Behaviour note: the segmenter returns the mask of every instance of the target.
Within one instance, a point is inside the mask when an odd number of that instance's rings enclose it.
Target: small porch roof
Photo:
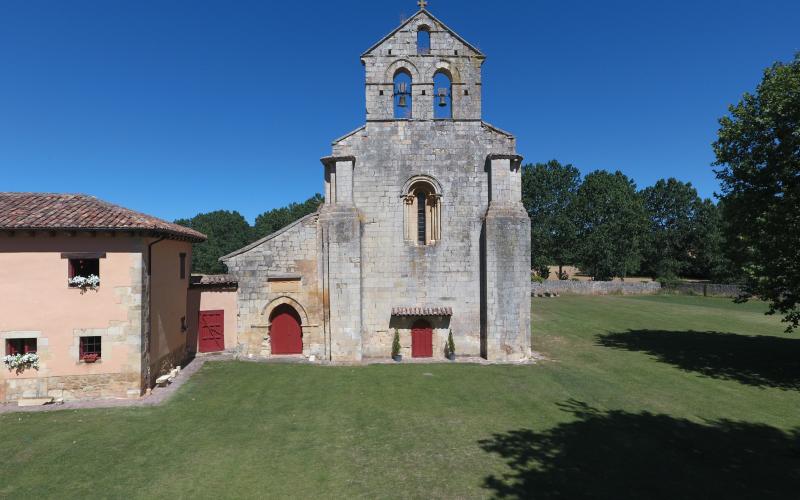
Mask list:
[[[420,307],[392,307],[392,316],[452,316],[452,307],[445,307],[422,306]]]

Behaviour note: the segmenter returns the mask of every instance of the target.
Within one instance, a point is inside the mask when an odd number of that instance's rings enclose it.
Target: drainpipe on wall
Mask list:
[[[144,388],[146,392],[150,387],[151,372],[150,365],[150,349],[151,327],[151,285],[152,263],[152,247],[156,244],[167,238],[165,237],[160,237],[148,244],[147,255],[147,262],[144,307],[145,307],[144,316],[144,336],[142,344],[142,363],[144,370]]]

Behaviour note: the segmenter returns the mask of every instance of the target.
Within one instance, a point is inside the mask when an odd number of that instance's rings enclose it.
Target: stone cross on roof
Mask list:
[[[423,9],[423,11],[426,7],[428,2],[425,0],[418,0],[417,3],[419,5],[420,9]]]

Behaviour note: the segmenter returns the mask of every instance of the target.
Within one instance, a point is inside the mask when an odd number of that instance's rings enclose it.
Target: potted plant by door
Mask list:
[[[451,361],[455,361],[455,347],[452,332],[450,329],[448,336],[448,338],[445,350],[446,357]]]
[[[395,329],[393,341],[392,346],[392,358],[395,362],[399,362],[402,360],[402,356],[400,353],[400,347],[399,334],[397,329]]]

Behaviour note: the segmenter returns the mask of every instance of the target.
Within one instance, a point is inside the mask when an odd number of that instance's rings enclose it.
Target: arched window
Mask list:
[[[412,183],[404,194],[405,212],[404,218],[405,240],[418,246],[433,245],[441,239],[441,204],[440,195],[432,184],[424,179]]]
[[[440,70],[434,76],[434,118],[444,119],[448,119],[452,118],[452,85],[450,77],[444,71]]]
[[[426,26],[419,26],[417,33],[417,54],[430,54],[430,29]]]
[[[411,118],[412,108],[412,78],[410,73],[402,67],[395,73],[394,80],[393,103],[395,119],[404,119]]]

